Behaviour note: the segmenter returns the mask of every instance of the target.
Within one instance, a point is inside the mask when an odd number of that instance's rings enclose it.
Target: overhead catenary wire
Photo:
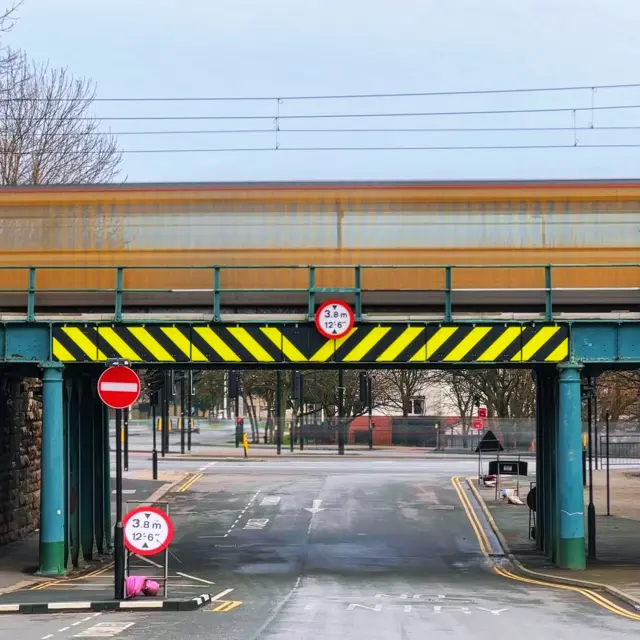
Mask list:
[[[567,113],[640,109],[640,104],[630,104],[627,105],[546,107],[521,109],[487,109],[454,111],[450,110],[438,111],[346,113],[298,114],[260,115],[174,115],[152,116],[112,116],[57,118],[42,118],[43,121],[57,121],[62,120],[85,121],[189,121],[197,120],[216,121],[279,120],[339,119],[422,117],[484,115],[529,114],[554,113]]]
[[[471,145],[397,146],[337,146],[315,147],[306,146],[296,147],[277,146],[249,147],[201,148],[153,149],[121,149],[118,153],[127,154],[171,154],[245,152],[313,152],[334,151],[351,152],[374,151],[428,151],[493,150],[580,149],[587,149],[640,148],[640,142],[636,143],[614,143],[590,144],[568,143],[563,144]],[[0,150],[0,155],[11,155],[16,157],[43,154],[42,150],[25,151],[17,152]],[[68,156],[75,152],[66,150],[58,152],[54,151],[46,151],[47,156],[63,155]],[[78,151],[76,155],[94,155],[89,151]]]
[[[521,132],[589,131],[627,131],[640,130],[640,125],[623,125],[619,126],[540,126],[526,127],[520,126],[502,127],[411,127],[373,128],[369,127],[357,128],[352,127],[338,128],[280,128],[278,133],[309,133],[314,134],[337,133],[444,133]],[[87,132],[82,135],[94,135],[98,136],[107,135],[119,136],[170,135],[247,134],[274,134],[275,130],[271,128],[257,129],[186,129],[114,131],[95,131]],[[53,137],[75,135],[75,133],[61,132],[47,134]]]
[[[640,88],[640,83],[620,83],[612,84],[577,85],[515,88],[482,89],[470,90],[427,91],[338,94],[327,94],[252,96],[176,96],[154,97],[95,97],[90,102],[127,102],[131,103],[142,102],[254,102],[285,100],[290,101],[323,100],[387,99],[404,98],[461,96],[538,93],[552,93],[576,91],[594,91],[635,89]],[[33,102],[33,98],[10,97],[0,99],[0,102],[27,100]],[[52,98],[60,102],[75,100],[72,98]],[[53,100],[50,98],[41,98],[42,101]]]

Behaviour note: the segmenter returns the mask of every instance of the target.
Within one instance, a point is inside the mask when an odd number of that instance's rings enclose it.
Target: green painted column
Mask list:
[[[541,391],[540,395],[542,419],[541,430],[542,428],[541,459],[542,468],[540,473],[543,479],[543,485],[541,493],[541,505],[544,523],[543,536],[543,549],[546,555],[551,558],[553,543],[553,518],[552,511],[553,499],[552,494],[554,489],[553,484],[553,459],[552,455],[553,441],[554,417],[553,396],[549,393],[554,382],[547,371],[540,379]]]
[[[69,468],[69,406],[72,389],[72,386],[69,380],[65,380],[63,385],[64,407],[64,479],[65,521],[64,525],[65,529],[64,552],[65,562],[65,566],[69,567],[70,559],[70,502],[69,497],[70,493]]]
[[[559,548],[557,564],[562,568],[581,570],[586,568],[584,501],[582,470],[582,441],[580,367],[572,363],[560,364],[559,395],[559,424],[557,446],[558,474],[558,496]]]
[[[94,414],[93,407],[95,394],[90,378],[84,377],[79,382],[79,387],[81,394],[79,431],[79,485],[78,489],[80,510],[79,514],[80,536],[80,543],[84,560],[94,558],[95,550],[94,511],[95,500],[94,489],[94,454],[93,450]]]
[[[104,454],[105,438],[104,440],[103,429],[104,415],[103,406],[95,390],[98,381],[94,379],[92,382],[94,393],[92,405],[93,417],[93,448],[94,470],[93,480],[94,500],[94,526],[97,551],[101,554],[106,554],[108,551],[108,545],[105,538],[104,515],[105,486],[104,479],[105,458]]]
[[[80,491],[80,439],[81,395],[82,389],[81,380],[75,378],[70,381],[68,436],[69,450],[69,537],[71,565],[75,568],[79,567],[82,562],[82,555],[80,533],[80,512],[81,508]]]
[[[66,569],[65,544],[64,441],[63,422],[63,367],[49,362],[43,369],[43,409],[42,432],[40,509],[41,513],[39,539],[39,567],[38,574],[44,576],[59,576],[64,574]]]
[[[103,469],[104,494],[103,509],[103,515],[105,543],[107,550],[112,551],[112,545],[113,535],[112,526],[111,496],[110,447],[109,436],[110,432],[109,427],[109,408],[103,405],[102,407],[103,415],[102,429],[104,462]]]
[[[544,408],[543,397],[544,375],[539,369],[536,373],[536,513],[536,534],[535,538],[536,546],[540,551],[544,551],[545,547],[545,509],[544,511],[546,485],[544,472],[543,451],[545,438],[544,429],[544,419],[543,412]]]
[[[558,378],[555,374],[549,381],[549,436],[550,440],[549,451],[549,471],[550,483],[549,494],[551,505],[549,510],[551,523],[551,540],[550,553],[551,561],[557,563],[558,561],[558,549],[560,545],[560,526],[558,516],[558,399]]]

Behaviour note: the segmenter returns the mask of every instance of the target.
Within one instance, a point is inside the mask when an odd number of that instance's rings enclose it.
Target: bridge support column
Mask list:
[[[72,567],[77,568],[82,564],[82,555],[80,515],[81,510],[80,469],[80,439],[82,392],[82,380],[77,378],[67,380],[68,399],[68,439],[69,519],[69,544]]]
[[[94,479],[94,405],[96,398],[95,385],[90,378],[82,378],[79,382],[79,387],[81,394],[81,403],[79,416],[80,420],[78,433],[79,437],[78,447],[80,456],[79,475],[80,482],[78,486],[80,511],[79,515],[80,529],[80,541],[84,559],[91,559],[95,553],[95,533],[94,524],[95,502]]]
[[[559,413],[557,448],[558,480],[558,506],[556,511],[559,522],[559,543],[557,564],[562,568],[581,570],[586,568],[584,505],[581,450],[582,450],[580,367],[572,362],[560,366],[559,395],[558,409]]]
[[[43,368],[43,408],[41,474],[39,556],[39,567],[38,574],[44,576],[59,576],[64,574],[66,569],[65,544],[65,494],[63,408],[63,367],[52,363]]]
[[[104,503],[105,496],[104,467],[105,458],[104,453],[105,439],[103,431],[104,427],[104,415],[103,406],[95,392],[97,383],[93,379],[92,383],[93,397],[92,407],[93,435],[93,487],[94,501],[93,505],[95,540],[98,553],[107,554],[107,549],[105,543],[105,527],[104,518],[105,514]]]
[[[547,371],[539,371],[537,375],[537,417],[539,444],[539,452],[537,456],[537,522],[537,545],[551,559],[555,561],[558,544],[557,530],[555,512],[557,501],[557,492],[555,442],[557,431],[557,406],[555,390],[557,386],[557,373]]]
[[[102,477],[103,485],[103,515],[104,537],[105,552],[112,550],[111,489],[110,454],[110,443],[109,410],[107,406],[100,403],[102,414],[102,433],[103,445],[102,449],[103,459]]]
[[[545,509],[545,505],[547,498],[548,485],[545,481],[544,448],[546,445],[545,422],[543,418],[544,403],[543,402],[543,387],[546,381],[546,375],[538,370],[536,373],[536,516],[535,537],[536,547],[541,551],[545,552],[545,539],[547,524]]]

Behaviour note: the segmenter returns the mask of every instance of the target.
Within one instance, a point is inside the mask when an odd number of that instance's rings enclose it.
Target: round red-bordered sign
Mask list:
[[[99,396],[103,403],[109,407],[115,409],[125,409],[131,406],[138,400],[141,389],[141,383],[138,374],[132,369],[125,366],[120,365],[110,367],[104,370],[99,379],[97,387]]]
[[[325,302],[316,310],[315,317],[315,324],[318,331],[322,336],[328,339],[338,339],[348,334],[355,324],[355,316],[350,306],[346,302],[339,300],[330,300]]]
[[[157,508],[149,506],[142,506],[134,509],[128,513],[123,520],[124,538],[125,546],[132,552],[144,556],[154,555],[162,552],[171,544],[175,531],[172,520],[167,513]]]

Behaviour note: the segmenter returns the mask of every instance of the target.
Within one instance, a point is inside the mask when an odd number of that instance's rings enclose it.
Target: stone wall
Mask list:
[[[39,527],[42,423],[41,386],[39,379],[22,379],[5,375],[0,370],[0,545],[22,538]]]

